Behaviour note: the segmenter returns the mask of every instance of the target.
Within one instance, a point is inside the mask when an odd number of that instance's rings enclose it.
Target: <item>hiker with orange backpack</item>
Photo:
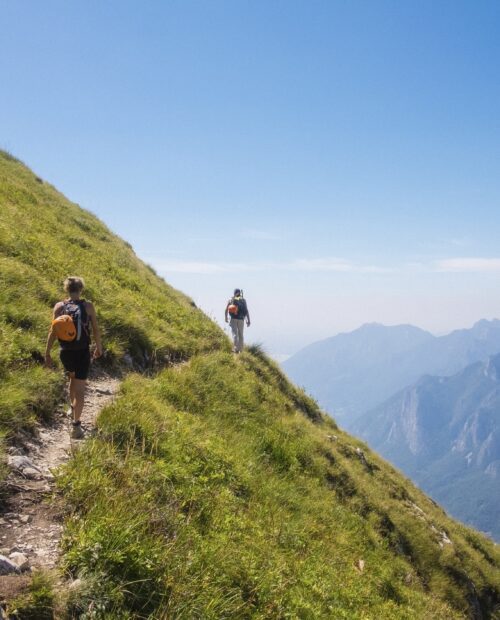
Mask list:
[[[250,317],[246,301],[243,296],[243,291],[240,289],[235,289],[233,296],[227,303],[225,311],[225,323],[229,322],[231,327],[234,345],[233,350],[235,353],[239,353],[243,350],[244,342],[244,324],[246,319],[247,326],[251,326]],[[227,315],[231,315],[230,322]]]
[[[84,434],[81,424],[81,416],[84,405],[85,386],[89,373],[91,360],[90,349],[90,325],[96,345],[93,355],[94,360],[102,355],[102,347],[95,309],[92,303],[80,298],[85,284],[82,278],[73,276],[67,278],[64,283],[64,289],[69,296],[66,300],[56,303],[53,310],[53,319],[47,342],[45,354],[45,365],[50,368],[53,364],[50,352],[56,339],[58,339],[61,347],[60,358],[65,369],[69,374],[69,394],[73,420],[72,439],[82,439]]]

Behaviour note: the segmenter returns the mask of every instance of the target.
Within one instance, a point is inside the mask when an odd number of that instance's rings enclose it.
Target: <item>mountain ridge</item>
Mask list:
[[[500,469],[500,354],[489,358],[486,362],[475,362],[451,377],[424,376],[413,385],[403,389],[385,403],[362,416],[355,424],[354,431],[394,464],[399,467],[456,516],[486,532],[500,541],[500,498],[498,492]],[[466,508],[460,509],[460,502],[463,495],[467,495]]]
[[[451,375],[473,362],[500,351],[500,320],[494,319],[490,321],[483,319],[476,322],[471,328],[455,330],[443,336],[437,336],[411,325],[386,326],[378,324],[366,324],[355,330],[309,345],[284,362],[282,366],[292,380],[303,386],[332,414],[347,428],[360,415],[379,404],[404,387],[411,384],[424,374],[439,375]]]

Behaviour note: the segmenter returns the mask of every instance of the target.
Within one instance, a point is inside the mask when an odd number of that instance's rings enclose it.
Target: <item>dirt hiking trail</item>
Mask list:
[[[38,569],[53,569],[59,562],[59,545],[63,528],[61,511],[55,490],[54,472],[69,459],[85,440],[74,440],[69,437],[72,427],[67,405],[58,409],[51,425],[39,426],[34,436],[26,440],[23,445],[9,448],[7,486],[9,495],[0,514],[0,603],[22,589],[29,580],[29,573]],[[114,399],[120,384],[118,379],[102,374],[90,379],[86,389],[82,423],[87,438],[95,431],[95,420],[100,410]]]

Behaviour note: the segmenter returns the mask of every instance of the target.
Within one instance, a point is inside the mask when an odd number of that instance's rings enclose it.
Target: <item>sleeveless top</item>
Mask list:
[[[77,331],[77,335],[74,341],[65,341],[59,340],[60,345],[62,350],[83,350],[89,347],[91,341],[90,336],[89,317],[85,306],[86,300],[73,300],[69,299],[64,301],[62,306],[58,310],[58,316],[65,315],[71,316],[75,324]]]

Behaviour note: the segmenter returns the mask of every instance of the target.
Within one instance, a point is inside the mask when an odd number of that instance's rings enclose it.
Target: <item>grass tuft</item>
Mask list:
[[[7,611],[8,617],[14,620],[53,620],[56,609],[56,597],[54,587],[54,580],[52,576],[45,572],[36,572],[33,575],[30,583],[24,592],[15,599],[9,603]]]

